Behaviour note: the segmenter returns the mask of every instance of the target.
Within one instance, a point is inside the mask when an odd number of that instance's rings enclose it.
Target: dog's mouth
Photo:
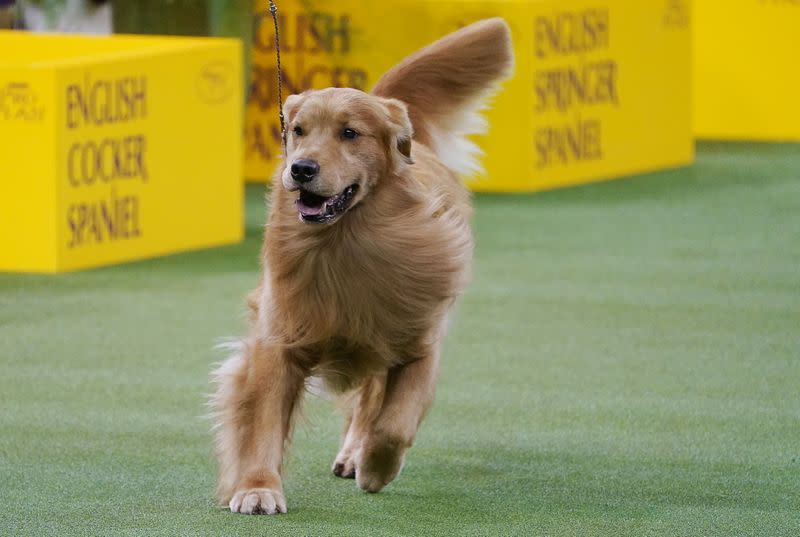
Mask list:
[[[359,184],[352,184],[336,195],[328,197],[319,195],[301,188],[299,196],[295,203],[300,216],[303,221],[311,223],[324,223],[332,221],[346,212],[350,206],[359,188]]]

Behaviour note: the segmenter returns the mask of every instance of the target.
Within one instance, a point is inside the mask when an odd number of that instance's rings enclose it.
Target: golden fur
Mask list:
[[[512,57],[508,26],[499,18],[475,23],[422,49],[385,74],[370,95],[353,89],[326,89],[289,97],[285,105],[289,136],[286,163],[278,171],[272,192],[262,254],[263,268],[260,286],[250,295],[251,331],[235,354],[213,374],[218,387],[212,402],[217,415],[218,497],[235,512],[269,514],[286,511],[280,473],[283,451],[292,426],[292,417],[308,377],[321,377],[330,390],[343,394],[347,403],[346,426],[341,448],[332,470],[341,477],[355,477],[359,487],[375,493],[396,477],[433,396],[447,313],[468,282],[472,246],[469,195],[455,171],[472,167],[472,148],[464,137],[478,127],[473,117],[497,83],[510,72]],[[347,201],[321,223],[307,223],[299,199],[312,195],[325,200],[325,208],[339,198]],[[304,159],[317,162],[319,172],[300,182],[291,165]]]

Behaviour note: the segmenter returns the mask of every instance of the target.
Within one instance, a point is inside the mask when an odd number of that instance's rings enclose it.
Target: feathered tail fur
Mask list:
[[[480,112],[502,80],[511,74],[513,67],[513,52],[509,27],[502,18],[493,18],[477,22],[452,33],[409,56],[383,75],[372,90],[373,94],[383,97],[399,99],[407,104],[414,131],[414,139],[432,149],[444,164],[459,174],[466,175],[481,170],[477,160],[480,152],[476,145],[468,139],[469,135],[485,132],[486,124]]]

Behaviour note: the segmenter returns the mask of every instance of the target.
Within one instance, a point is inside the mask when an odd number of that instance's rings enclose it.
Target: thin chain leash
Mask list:
[[[280,121],[282,145],[284,156],[286,156],[287,146],[287,136],[285,124],[285,119],[283,111],[282,86],[282,74],[280,48],[280,41],[278,20],[277,13],[278,9],[273,0],[269,0],[269,9],[274,23],[275,45],[277,64],[277,78],[278,100],[279,117]]]

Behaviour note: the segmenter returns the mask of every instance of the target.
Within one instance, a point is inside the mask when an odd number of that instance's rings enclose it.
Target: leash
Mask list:
[[[282,87],[283,83],[282,78],[279,29],[277,13],[278,9],[273,0],[269,0],[269,9],[274,23],[275,45],[277,64],[277,78],[278,100],[278,106],[281,132],[282,146],[284,157],[286,156],[287,132],[286,134],[285,119],[283,111]]]

